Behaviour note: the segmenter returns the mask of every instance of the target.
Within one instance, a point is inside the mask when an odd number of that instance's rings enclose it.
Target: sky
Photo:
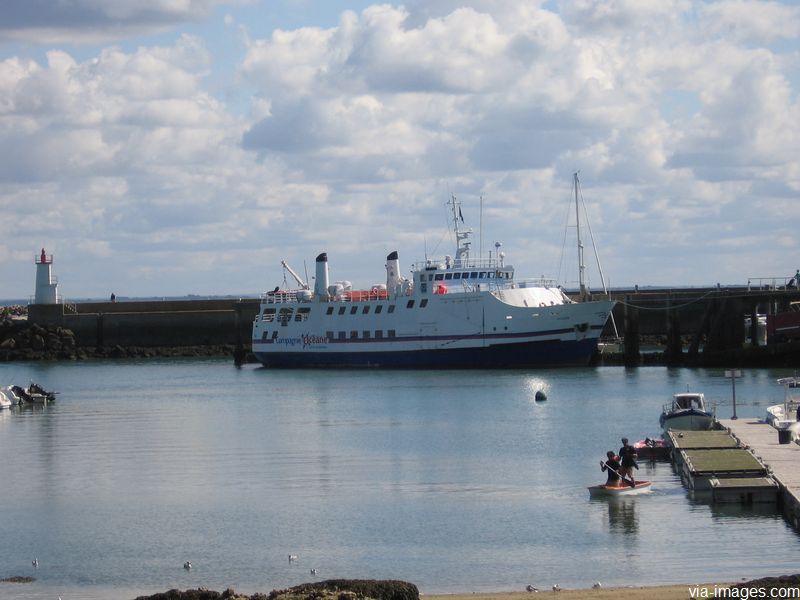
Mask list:
[[[579,171],[583,201],[605,280],[611,286],[747,284],[747,280],[791,277],[800,264],[800,2],[748,0],[419,0],[380,4],[362,0],[2,0],[0,18],[0,298],[30,298],[34,292],[36,255],[45,247],[64,298],[255,294],[283,283],[282,259],[303,276],[321,251],[328,254],[332,280],[348,280],[362,288],[385,280],[385,255],[397,249],[406,276],[414,262],[455,252],[446,203],[455,194],[475,235],[473,249],[489,252],[498,241],[519,278],[552,277],[571,287],[577,279],[572,178]],[[602,287],[588,231],[583,227],[590,285]]]

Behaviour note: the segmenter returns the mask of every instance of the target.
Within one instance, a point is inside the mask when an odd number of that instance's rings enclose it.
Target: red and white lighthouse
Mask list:
[[[40,255],[35,258],[36,268],[36,283],[34,304],[56,304],[58,301],[57,288],[57,279],[52,274],[51,269],[53,261],[53,255],[47,255],[44,248],[42,248]]]

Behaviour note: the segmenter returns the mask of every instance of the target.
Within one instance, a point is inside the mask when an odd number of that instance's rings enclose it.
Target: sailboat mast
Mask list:
[[[579,200],[578,185],[579,187],[578,172],[574,172],[574,179],[575,202],[576,218],[576,222],[579,270],[579,290],[581,298],[585,297],[587,292],[585,278],[584,248],[581,236]]]

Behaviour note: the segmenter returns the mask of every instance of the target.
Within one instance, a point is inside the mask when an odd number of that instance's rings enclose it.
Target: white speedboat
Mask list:
[[[19,394],[24,391],[19,386],[11,385],[0,388],[0,403],[5,404],[6,400],[9,404],[6,406],[15,406],[23,404],[23,400]]]
[[[0,410],[9,409],[16,404],[6,395],[4,390],[0,388]]]
[[[11,405],[36,404],[43,404],[55,399],[55,392],[49,392],[37,384],[32,383],[26,388],[16,385],[6,386],[0,389],[0,394],[11,402]]]
[[[704,394],[700,393],[685,392],[673,395],[672,402],[664,406],[660,418],[661,427],[666,431],[670,429],[677,430],[708,430],[713,426],[714,415],[705,408]]]
[[[313,289],[288,268],[300,287],[290,290],[277,289],[264,295],[252,329],[252,349],[257,358],[267,367],[399,367],[422,368],[529,367],[587,364],[596,352],[598,340],[615,302],[609,300],[574,302],[553,281],[516,281],[513,267],[505,263],[505,255],[496,243],[496,252],[488,258],[471,256],[470,230],[459,228],[461,209],[454,197],[451,203],[457,247],[455,257],[422,260],[413,266],[410,279],[402,278],[398,253],[392,251],[386,258],[386,280],[359,292],[347,281],[330,283],[327,253],[318,254]]]
[[[778,383],[784,387],[784,402],[767,408],[766,422],[776,429],[780,432],[787,432],[783,434],[785,441],[792,441],[797,440],[800,435],[800,422],[797,418],[800,401],[800,377],[787,377],[778,379]]]

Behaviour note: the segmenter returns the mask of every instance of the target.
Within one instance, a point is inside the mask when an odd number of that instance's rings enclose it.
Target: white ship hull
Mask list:
[[[260,319],[254,323],[252,345],[254,353],[264,365],[285,367],[356,366],[433,368],[440,367],[521,367],[587,364],[596,352],[598,339],[614,303],[608,301],[538,306],[536,288],[501,291],[480,291],[427,296],[426,306],[421,306],[419,294],[382,300],[313,302],[295,304],[283,320],[279,318],[280,310],[290,308],[280,304],[262,304]],[[273,320],[264,319],[264,309],[277,309]]]
[[[313,289],[284,262],[283,266],[295,279],[301,288],[266,293],[253,326],[252,350],[264,366],[291,367],[399,367],[422,368],[525,367],[587,364],[596,353],[598,339],[614,305],[613,301],[573,302],[553,282],[514,281],[514,268],[506,264],[498,242],[493,257],[470,259],[470,230],[460,229],[461,211],[455,197],[451,203],[457,246],[455,257],[427,259],[413,267],[411,280],[402,277],[397,251],[386,257],[386,281],[363,291],[353,291],[348,281],[330,284],[326,252],[317,256]]]

